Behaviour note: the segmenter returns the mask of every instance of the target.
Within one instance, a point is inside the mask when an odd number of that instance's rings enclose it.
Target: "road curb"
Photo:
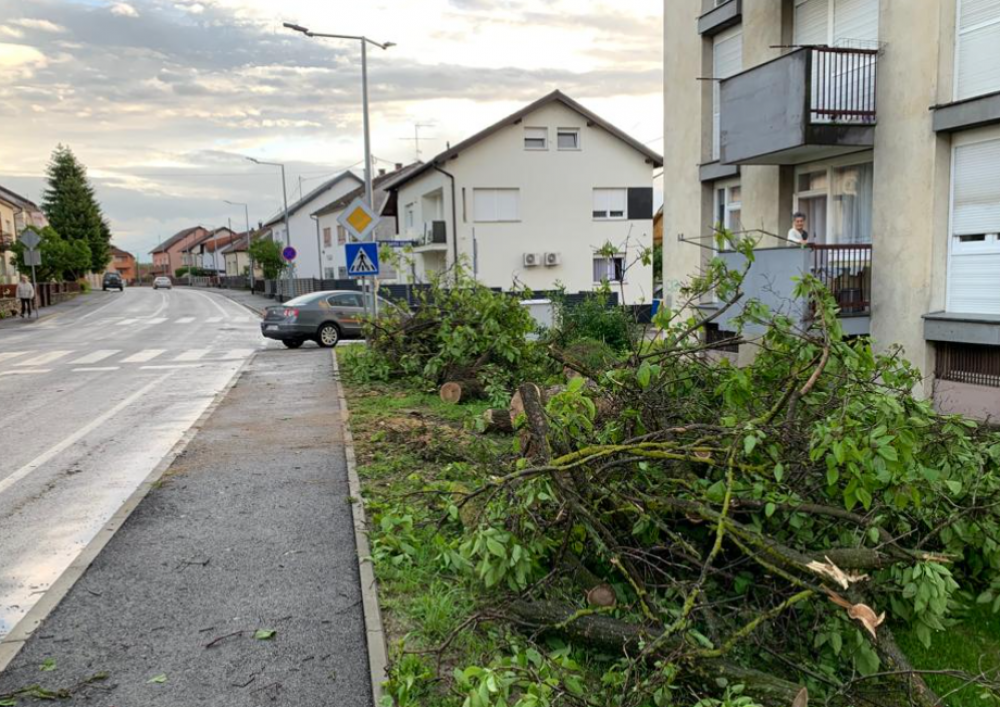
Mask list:
[[[219,288],[204,288],[210,291],[218,292],[221,295],[239,305],[253,312],[259,316],[264,317],[265,315],[265,310],[257,308],[253,306],[228,295],[225,289]],[[191,288],[195,290],[199,288]]]
[[[341,376],[335,348],[331,353],[335,381],[341,413],[340,417],[343,428],[343,436],[357,552],[362,596],[362,605],[366,634],[373,701],[377,706],[382,696],[382,685],[387,678],[388,654],[377,589],[368,537],[368,529],[360,480],[356,468],[356,459],[349,421],[349,410],[340,377]]]
[[[173,463],[183,452],[240,379],[246,369],[256,357],[255,352],[244,361],[227,384],[215,397],[205,410],[167,454],[147,476],[112,516],[72,563],[57,579],[37,602],[0,642],[0,672],[6,669],[33,633],[59,604],[96,558]]]

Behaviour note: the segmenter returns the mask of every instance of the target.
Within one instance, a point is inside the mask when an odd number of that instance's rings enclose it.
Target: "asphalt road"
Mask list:
[[[124,501],[191,426],[254,350],[270,347],[259,333],[258,317],[225,297],[204,291],[179,289],[162,292],[138,287],[121,293],[96,294],[93,303],[26,326],[0,329],[0,620],[0,637],[9,631],[71,562]]]

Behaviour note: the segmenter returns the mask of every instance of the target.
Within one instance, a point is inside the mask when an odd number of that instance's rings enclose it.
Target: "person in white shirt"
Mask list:
[[[787,240],[794,244],[803,245],[807,244],[809,239],[809,234],[805,227],[806,225],[806,217],[804,213],[800,212],[793,213],[793,227],[788,231]]]
[[[16,289],[16,295],[21,304],[21,318],[24,318],[26,314],[30,316],[32,312],[32,307],[35,294],[35,290],[33,286],[29,281],[26,275],[22,275]]]

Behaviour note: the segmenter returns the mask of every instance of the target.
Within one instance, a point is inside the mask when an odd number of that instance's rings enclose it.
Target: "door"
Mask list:
[[[809,243],[822,244],[827,243],[827,210],[828,198],[825,194],[819,196],[799,197],[797,211],[802,212],[806,217],[806,230],[809,234]]]
[[[338,293],[328,297],[327,302],[333,312],[334,318],[340,327],[343,334],[348,335],[356,335],[360,333],[363,313],[362,301],[360,293]]]

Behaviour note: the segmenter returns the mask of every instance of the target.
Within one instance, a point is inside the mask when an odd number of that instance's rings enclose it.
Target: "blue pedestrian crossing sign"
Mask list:
[[[379,270],[378,243],[372,242],[364,243],[345,243],[347,270],[348,277],[355,277],[378,276]]]

